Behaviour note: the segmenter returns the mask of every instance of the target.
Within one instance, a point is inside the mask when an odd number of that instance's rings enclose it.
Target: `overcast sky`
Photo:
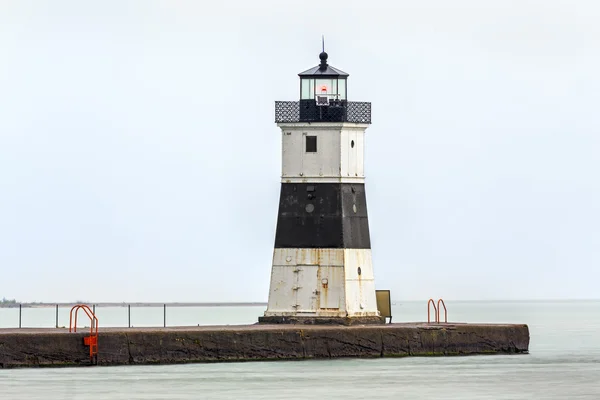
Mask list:
[[[323,33],[330,64],[349,73],[349,99],[373,102],[373,122],[366,135],[366,188],[377,289],[391,289],[393,299],[493,299],[600,298],[600,5],[597,1],[517,0],[359,1],[295,3],[280,1],[51,1],[0,0],[0,296],[27,301],[261,301],[267,300],[280,186],[281,143],[279,130],[274,123],[274,100],[297,100],[299,88],[297,73],[317,65]]]

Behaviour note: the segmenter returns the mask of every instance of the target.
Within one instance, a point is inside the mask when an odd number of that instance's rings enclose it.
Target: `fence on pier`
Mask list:
[[[122,327],[156,327],[210,325],[229,324],[233,321],[251,324],[255,323],[266,308],[266,304],[259,303],[226,305],[184,305],[163,303],[163,304],[142,305],[125,303],[118,305],[105,305],[89,304],[90,310],[103,321],[103,326]],[[0,307],[0,328],[69,328],[69,313],[74,304],[34,305],[17,304],[11,307]],[[89,321],[84,318],[78,321],[78,327],[89,327]]]

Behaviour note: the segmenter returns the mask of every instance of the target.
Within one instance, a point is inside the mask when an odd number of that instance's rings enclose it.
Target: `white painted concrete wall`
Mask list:
[[[282,182],[364,182],[364,135],[368,124],[360,124],[342,123],[338,124],[300,123],[283,123],[278,125],[282,131]],[[305,136],[317,136],[317,153],[306,152]]]
[[[377,308],[374,273],[372,263],[372,256],[371,249],[344,249],[345,275],[346,306],[349,316],[355,316],[372,315],[373,309],[377,313]],[[360,275],[357,271],[360,266]]]
[[[355,177],[364,178],[364,137],[365,131],[357,129],[345,129],[341,131],[341,138],[340,142],[341,148],[341,154],[340,177]]]
[[[327,316],[331,317],[374,316],[378,315],[376,300],[374,279],[370,249],[317,249],[287,248],[285,249],[275,249],[274,253],[268,304],[265,316]],[[359,266],[361,270],[360,276],[358,272]]]

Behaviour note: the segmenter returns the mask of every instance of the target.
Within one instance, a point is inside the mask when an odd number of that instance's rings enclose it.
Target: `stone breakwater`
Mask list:
[[[239,361],[314,359],[351,357],[453,356],[458,355],[527,353],[530,339],[528,326],[520,324],[415,324],[400,324],[347,326],[291,325],[264,325],[183,327],[163,328],[99,328],[97,365],[128,365]],[[60,329],[0,329],[0,368],[79,366],[90,366],[89,348],[84,345],[84,337],[90,333],[82,328],[76,334]]]

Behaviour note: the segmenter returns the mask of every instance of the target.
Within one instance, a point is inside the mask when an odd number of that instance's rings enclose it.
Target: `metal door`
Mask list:
[[[319,309],[338,310],[344,301],[344,270],[342,266],[321,266],[319,269],[319,280],[318,285],[320,294]]]
[[[296,295],[296,312],[300,312],[315,313],[317,310],[317,299],[316,288],[317,276],[319,268],[317,265],[298,265],[296,269],[296,276],[294,288]]]

